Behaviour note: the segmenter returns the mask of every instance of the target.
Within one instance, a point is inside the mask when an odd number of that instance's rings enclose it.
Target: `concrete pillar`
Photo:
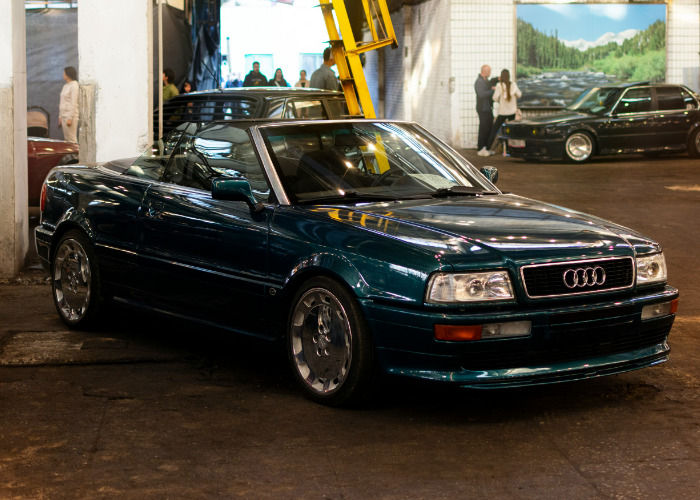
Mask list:
[[[26,37],[24,0],[0,0],[0,71],[0,279],[15,276],[23,268],[28,250],[27,137],[26,110],[27,106],[26,83]]]
[[[117,1],[81,0],[78,10],[79,79],[81,86],[81,94],[87,102],[81,102],[81,109],[94,109],[93,123],[82,122],[81,129],[85,129],[86,144],[81,143],[81,162],[103,162],[118,158],[138,156],[153,142],[151,133],[152,107],[148,107],[153,92],[149,90],[149,84],[152,80],[152,59],[149,55],[152,42],[152,2],[148,0],[121,0]]]

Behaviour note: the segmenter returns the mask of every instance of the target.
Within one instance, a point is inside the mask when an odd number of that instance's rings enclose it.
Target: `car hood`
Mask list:
[[[592,115],[570,111],[564,111],[556,114],[532,117],[533,118],[528,118],[514,124],[515,125],[538,125],[536,126],[551,125],[564,124],[575,120],[580,121],[581,119],[593,117]]]
[[[602,219],[564,208],[517,196],[503,195],[480,197],[453,197],[441,199],[317,207],[308,209],[348,224],[404,241],[445,259],[456,268],[488,262],[539,263],[614,256],[628,256],[660,251],[659,244],[636,232]]]

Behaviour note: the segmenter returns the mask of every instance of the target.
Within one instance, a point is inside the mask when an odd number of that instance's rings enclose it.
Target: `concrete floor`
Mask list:
[[[502,189],[601,216],[638,229],[664,244],[671,283],[681,290],[680,310],[671,335],[672,361],[658,367],[607,378],[553,386],[485,392],[402,383],[386,384],[382,400],[363,410],[333,410],[308,402],[296,388],[284,356],[270,346],[190,325],[124,311],[102,330],[89,334],[66,331],[56,314],[42,271],[29,268],[20,278],[0,285],[0,498],[27,499],[167,498],[406,499],[472,498],[477,499],[700,499],[700,295],[698,253],[700,246],[700,163],[682,155],[651,160],[639,156],[596,160],[584,166],[525,162],[498,157],[484,158],[465,153],[478,166],[497,165]]]

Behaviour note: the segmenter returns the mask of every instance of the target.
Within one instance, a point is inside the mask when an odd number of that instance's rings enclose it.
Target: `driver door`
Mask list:
[[[655,137],[655,114],[652,108],[652,97],[650,87],[640,87],[627,90],[616,107],[613,114],[603,127],[602,135],[606,136],[603,146],[604,149],[614,153],[633,150],[642,150],[655,147],[658,142]]]
[[[154,306],[182,315],[218,324],[244,333],[266,336],[272,336],[272,326],[266,319],[269,315],[266,295],[268,236],[273,207],[267,206],[262,212],[253,213],[245,202],[214,200],[211,196],[211,181],[218,177],[247,178],[260,202],[266,202],[270,191],[246,131],[214,122],[196,132],[190,128],[181,141],[166,170],[161,182],[152,185],[144,198],[140,223],[139,253],[140,265],[147,274],[146,295]]]

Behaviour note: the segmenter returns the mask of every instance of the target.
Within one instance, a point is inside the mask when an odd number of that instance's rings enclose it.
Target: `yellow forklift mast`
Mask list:
[[[320,6],[323,14],[340,80],[345,96],[350,117],[377,118],[369,92],[361,61],[360,54],[387,46],[398,47],[396,38],[391,21],[386,0],[361,0],[372,40],[357,42],[354,38],[344,0],[320,0]]]

